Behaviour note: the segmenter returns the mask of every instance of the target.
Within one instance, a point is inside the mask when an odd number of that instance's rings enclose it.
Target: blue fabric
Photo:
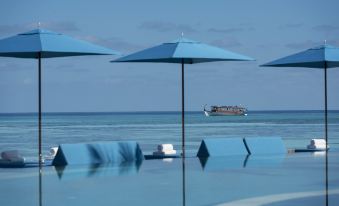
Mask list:
[[[251,137],[249,138],[245,138],[244,141],[248,150],[251,155],[254,154],[283,154],[287,153],[287,149],[286,149],[281,137]]]
[[[251,58],[240,54],[234,53],[226,50],[184,38],[180,38],[180,39],[167,43],[162,44],[157,46],[140,51],[118,59],[111,62],[154,62],[177,63],[182,63],[183,59],[185,64],[190,64],[207,62],[220,61],[244,61],[255,60]]]
[[[339,48],[333,46],[327,45],[322,45],[324,46],[319,46],[285,57],[265,64],[260,66],[282,67],[298,67],[319,68],[324,68],[326,62],[327,69],[328,68],[339,67]]]
[[[215,139],[206,139],[202,140],[200,147],[197,154],[198,157],[216,157],[221,156],[240,155],[245,155],[249,154],[241,138],[217,138],[219,139],[213,138]]]
[[[141,150],[137,142],[131,141],[125,141],[123,142],[99,142],[89,143],[67,144],[61,144],[55,157],[51,165],[58,166],[67,165],[90,164],[118,163],[133,161],[143,161],[143,155]]]
[[[0,40],[0,56],[8,57],[27,58],[38,58],[38,52],[41,52],[42,58],[62,57],[69,56],[92,55],[107,55],[118,54],[118,52],[99,46],[84,41],[78,40],[62,34],[46,30],[41,29],[37,29],[32,31],[24,33],[19,34],[11,37]]]

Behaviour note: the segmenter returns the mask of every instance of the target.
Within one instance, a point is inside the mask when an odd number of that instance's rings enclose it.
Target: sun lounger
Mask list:
[[[326,149],[326,140],[321,138],[322,139],[311,139],[310,144],[305,147],[307,148],[297,148],[292,151],[294,152],[320,152],[324,151],[329,150],[329,146],[328,144]]]
[[[0,168],[16,168],[25,167],[25,159],[18,153],[20,152],[16,150],[12,150],[10,151],[5,151],[1,153],[0,166]]]
[[[0,168],[20,168],[25,167],[26,164],[25,164],[24,160],[18,161],[20,160],[14,161],[12,161],[0,159]]]
[[[53,161],[51,165],[58,166],[70,165],[89,164],[98,164],[115,163],[119,163],[131,161],[142,161],[144,157],[140,148],[137,142],[131,141],[119,141],[113,142],[99,142],[89,143],[67,144],[61,144]]]
[[[248,153],[243,141],[241,138],[214,138],[212,139],[206,139],[202,140],[200,147],[197,154],[198,157],[218,157],[222,156],[243,155],[247,155]]]
[[[256,155],[261,154],[286,154],[287,150],[283,142],[281,137],[251,137],[249,138],[244,138],[244,142],[248,150],[248,151],[251,155],[254,154]]]
[[[157,146],[157,150],[150,155],[146,155],[144,156],[146,160],[157,159],[177,158],[180,158],[180,155],[177,155],[177,152],[174,148],[172,144],[161,144]]]

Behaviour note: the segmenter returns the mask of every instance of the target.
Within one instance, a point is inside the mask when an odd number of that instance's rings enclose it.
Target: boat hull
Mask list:
[[[247,116],[247,114],[246,113],[242,113],[238,112],[240,113],[230,112],[216,112],[204,111],[206,117],[207,116]]]

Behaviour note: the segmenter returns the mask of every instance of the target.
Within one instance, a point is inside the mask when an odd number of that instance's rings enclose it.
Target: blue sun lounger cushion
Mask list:
[[[247,148],[250,154],[284,154],[288,151],[287,150],[281,137],[252,137],[248,138],[244,138],[244,141]]]
[[[239,155],[247,155],[248,153],[243,141],[242,138],[214,138],[212,139],[206,139],[202,140],[200,147],[197,154],[198,157],[218,157],[222,156]]]
[[[67,144],[61,144],[55,157],[51,165],[58,166],[68,165],[91,164],[120,163],[124,162],[135,161],[142,161],[144,157],[140,148],[137,142],[131,141],[119,141],[114,142],[97,142],[89,143]]]

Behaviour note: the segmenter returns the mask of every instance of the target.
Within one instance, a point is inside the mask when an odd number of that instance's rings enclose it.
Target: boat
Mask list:
[[[210,112],[206,110],[206,104],[204,107],[204,112],[206,116],[247,116],[247,110],[245,107],[239,106],[211,106]]]

